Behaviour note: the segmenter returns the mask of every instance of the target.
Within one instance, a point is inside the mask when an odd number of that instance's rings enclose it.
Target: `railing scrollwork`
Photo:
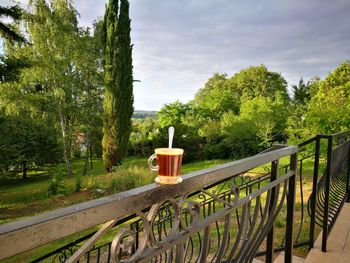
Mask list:
[[[199,202],[189,198],[189,194],[183,195],[175,199],[170,199],[160,204],[154,204],[146,211],[138,211],[135,215],[139,218],[141,233],[137,234],[134,230],[127,228],[121,229],[112,241],[111,248],[111,256],[112,262],[119,263],[144,262],[157,262],[161,258],[160,262],[172,262],[173,258],[183,259],[177,262],[204,262],[202,258],[211,258],[211,262],[220,262],[224,260],[231,262],[250,262],[253,258],[281,210],[286,198],[288,179],[295,174],[290,172],[269,185],[263,187],[255,192],[240,198],[240,188],[234,185],[228,190],[218,194],[214,191],[201,189],[197,195]],[[209,213],[203,213],[207,208],[208,200],[215,204],[216,210]],[[195,238],[200,239],[201,243],[200,249],[193,251],[193,243]],[[163,235],[159,235],[159,223],[164,227]],[[224,230],[212,231],[209,230],[218,226]],[[237,212],[240,218],[240,223],[234,220]],[[215,247],[215,253],[209,252]],[[273,190],[275,193],[271,201]]]
[[[35,224],[29,221],[20,225],[11,224],[6,228],[0,226],[0,241],[12,237],[22,251],[28,248],[27,243],[20,241],[25,240],[27,233],[25,229],[34,228],[38,236],[34,236],[31,246],[37,245],[57,239],[92,226],[101,225],[100,229],[84,240],[74,243],[80,245],[70,252],[75,252],[64,262],[88,262],[95,259],[105,262],[127,263],[138,262],[238,262],[251,262],[258,252],[268,233],[272,230],[277,217],[285,214],[280,211],[287,206],[293,207],[295,199],[292,195],[295,191],[296,163],[292,164],[292,160],[296,160],[297,147],[292,146],[280,147],[252,157],[185,175],[181,184],[168,186],[161,186],[154,184],[67,208],[55,213],[39,216]],[[271,180],[271,169],[265,169],[265,173],[250,172],[255,168],[265,164],[269,165],[284,157],[290,157],[290,166]],[[291,244],[290,238],[294,229],[286,219],[286,244]],[[290,258],[292,245],[286,246],[286,263]],[[5,249],[0,254],[0,258],[14,253]],[[47,228],[52,230],[50,236],[43,235]],[[287,215],[293,217],[293,209],[289,209]],[[11,231],[19,231],[17,236],[10,235]],[[60,224],[66,227],[60,229]]]

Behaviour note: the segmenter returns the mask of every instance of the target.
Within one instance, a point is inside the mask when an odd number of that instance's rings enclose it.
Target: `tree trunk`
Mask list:
[[[87,174],[88,170],[89,163],[90,149],[91,140],[90,139],[90,132],[88,131],[86,135],[86,141],[87,143],[86,152],[84,165],[83,176],[85,176]]]
[[[27,161],[22,161],[22,172],[23,174],[22,178],[25,179],[27,178]]]
[[[90,144],[90,168],[92,171],[93,167],[93,152],[92,149],[93,151],[92,143],[91,141]]]
[[[86,154],[84,160],[85,158],[84,165],[83,176],[84,176],[86,175],[88,171],[89,161],[89,149],[87,148]]]
[[[66,166],[66,173],[68,177],[72,177],[72,169],[70,161],[70,156],[69,145],[69,139],[67,135],[66,129],[66,125],[64,117],[62,111],[61,106],[59,106],[59,113],[61,130],[63,142],[64,158]]]

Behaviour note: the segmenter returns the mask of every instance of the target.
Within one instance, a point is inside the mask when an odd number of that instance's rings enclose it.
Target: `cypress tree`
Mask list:
[[[133,97],[132,48],[130,36],[131,31],[129,14],[129,2],[126,0],[120,0],[120,10],[118,10],[118,0],[110,0],[105,13],[104,22],[104,67],[105,89],[104,107],[105,117],[103,130],[104,134],[102,142],[103,148],[103,159],[106,169],[110,172],[113,166],[118,165],[125,156],[131,130],[131,119],[133,112]]]

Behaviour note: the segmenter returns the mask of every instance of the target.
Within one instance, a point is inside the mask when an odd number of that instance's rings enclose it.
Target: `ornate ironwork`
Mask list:
[[[264,201],[268,196],[253,199],[245,205],[233,209],[233,200],[240,200],[254,193],[264,186],[268,185],[271,179],[271,170],[265,167],[265,174],[259,174],[244,172],[213,184],[206,188],[191,192],[173,199],[166,200],[159,204],[153,216],[150,210],[140,211],[136,215],[131,215],[117,224],[128,222],[128,227],[114,244],[115,248],[113,256],[118,261],[127,262],[128,258],[137,261],[142,261],[145,253],[150,262],[170,262],[180,254],[179,261],[198,262],[207,254],[207,262],[219,262],[220,257],[223,261],[230,257],[229,249],[235,245],[236,237],[240,235],[241,240],[231,258],[232,260],[239,259],[238,252],[246,258],[249,251],[240,248],[246,244],[242,241],[253,224],[256,229],[263,229],[258,227],[263,218],[271,216],[265,210],[266,206]],[[331,154],[332,170],[327,184],[326,171],[320,178],[318,177],[319,163],[326,160],[320,153],[320,139],[328,139],[332,136],[320,135],[301,143],[299,152],[297,182],[298,192],[297,201],[300,205],[295,223],[295,231],[294,246],[303,246],[307,245],[311,248],[314,240],[315,224],[324,227],[325,209],[325,203],[328,202],[326,227],[328,233],[334,223],[349,190],[348,156],[349,146],[343,146],[349,143],[350,133],[340,133],[332,137],[333,141]],[[313,191],[305,207],[303,184],[305,180],[304,164],[307,160],[315,163],[313,183]],[[110,262],[112,242],[108,242],[104,246],[105,252],[100,252],[101,248],[95,248],[85,253],[85,257],[89,263],[89,254],[94,253],[98,254],[102,261]],[[227,220],[225,216],[219,220],[215,220],[197,232],[194,227],[218,213],[222,212],[222,209],[232,209]],[[183,241],[164,248],[163,242],[169,242],[171,236],[182,238]],[[280,252],[285,249],[286,242],[283,238],[279,246],[273,249]],[[241,199],[236,199],[232,193],[232,189],[239,189]],[[288,173],[291,166],[287,165],[280,168],[280,173]],[[259,251],[257,255],[263,255],[267,251]],[[153,258],[149,255],[150,251],[156,254]],[[329,195],[325,193],[328,184]],[[146,246],[142,241],[147,237]],[[305,236],[305,231],[309,232],[309,237]],[[226,232],[226,228],[235,229]],[[157,254],[157,249],[162,251]],[[284,183],[281,189],[285,189]],[[152,235],[148,235],[151,229]],[[248,236],[254,236],[251,232]],[[147,219],[151,216],[151,220]]]
[[[60,262],[62,263],[67,261],[67,259],[71,257],[79,248],[79,246],[77,245],[73,245],[68,247],[56,254],[52,260],[52,262]]]
[[[23,240],[29,228],[39,236],[32,239],[31,246],[36,246],[42,242],[48,242],[85,228],[103,224],[98,231],[90,235],[89,240],[79,243],[80,247],[73,256],[69,257],[66,262],[88,261],[94,259],[105,262],[250,262],[256,255],[262,242],[273,229],[274,224],[283,206],[287,207],[287,216],[293,219],[295,186],[297,147],[279,147],[275,150],[269,151],[262,154],[216,167],[186,175],[180,185],[166,186],[149,185],[141,188],[95,200],[37,217],[35,223],[31,220],[20,225],[13,224],[0,228],[0,241],[7,237],[14,241]],[[256,167],[266,164],[276,163],[276,160],[287,156],[291,157],[290,165],[281,176],[274,170],[272,179],[270,169],[260,175],[249,172]],[[291,259],[293,225],[291,220],[286,220],[286,259]],[[100,246],[98,241],[102,236],[111,237],[107,233],[115,234],[113,240]],[[43,232],[48,229],[52,230],[49,237],[43,236]],[[27,244],[20,242],[22,251],[28,248]],[[0,253],[0,258],[13,253],[7,251],[5,255]],[[10,236],[11,231],[17,231],[16,236]]]
[[[136,214],[139,219],[135,228],[136,222],[132,223],[134,227],[121,229],[112,241],[111,248],[111,261],[118,263],[145,262],[171,262],[175,259],[179,262],[203,262],[204,258],[211,262],[250,262],[253,258],[274,222],[282,207],[286,196],[288,179],[294,174],[289,173],[274,183],[263,187],[258,191],[240,197],[240,188],[235,185],[219,194],[214,190],[201,189],[196,196],[183,195],[175,199],[169,199],[160,204],[155,204],[146,211],[138,211]],[[271,190],[276,192],[272,200]]]
[[[335,223],[335,219],[338,214],[343,202],[345,201],[346,193],[347,169],[348,168],[343,165],[347,165],[348,161],[349,149],[349,141],[333,150],[332,157],[333,163],[332,167],[336,167],[336,169],[332,169],[330,176],[329,193],[329,207],[328,224],[330,227]],[[323,228],[324,222],[324,209],[326,197],[325,191],[326,183],[326,173],[324,173],[317,185],[316,210],[316,224]]]

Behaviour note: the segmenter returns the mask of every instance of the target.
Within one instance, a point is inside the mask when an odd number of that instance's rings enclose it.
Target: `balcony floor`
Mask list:
[[[350,203],[345,203],[333,228],[328,239],[327,246],[327,253],[323,253],[321,250],[321,246],[322,232],[319,236],[315,243],[315,247],[311,250],[306,259],[304,263],[337,263],[350,262]]]

